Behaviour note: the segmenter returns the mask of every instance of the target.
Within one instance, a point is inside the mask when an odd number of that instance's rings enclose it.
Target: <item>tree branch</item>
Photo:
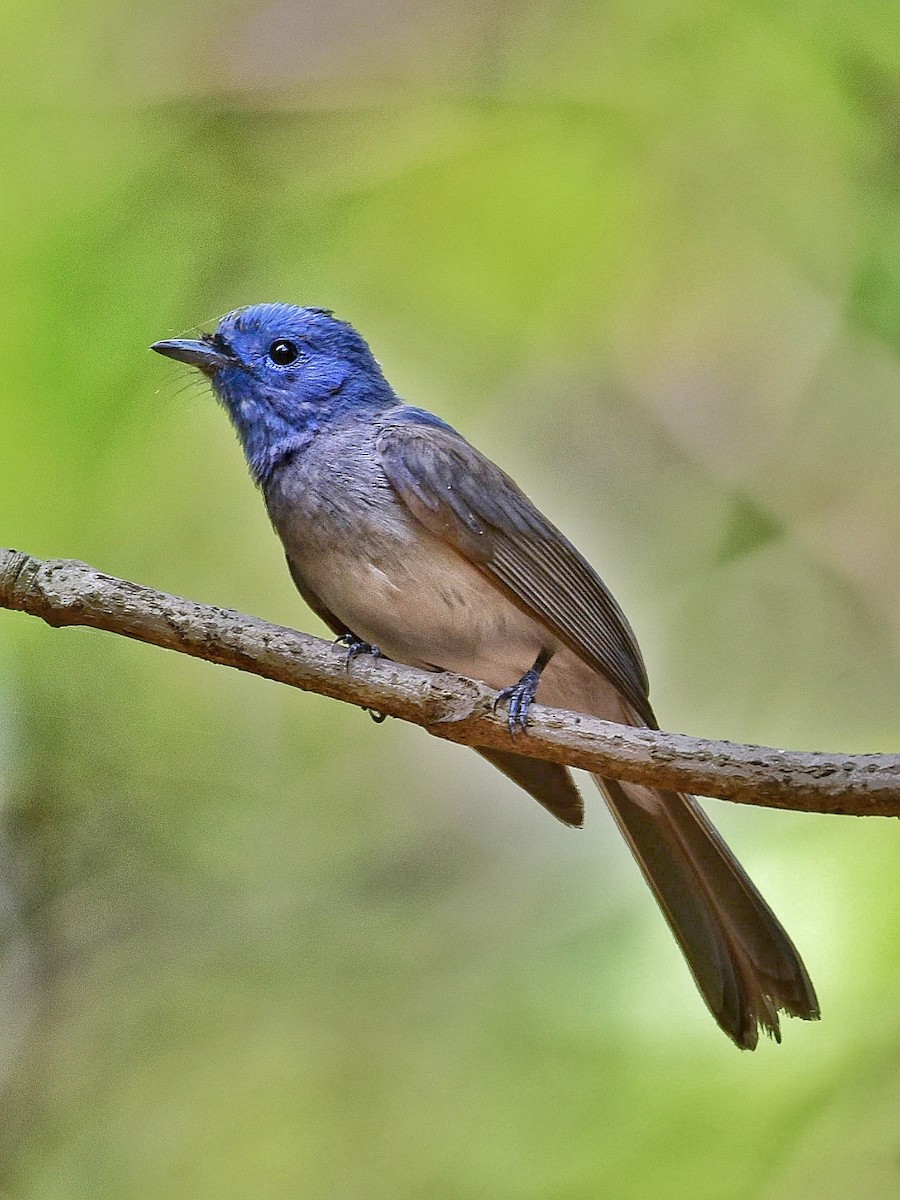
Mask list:
[[[462,744],[503,749],[579,767],[629,781],[775,808],[859,815],[900,816],[900,754],[844,755],[798,752],[713,741],[619,725],[560,710],[532,706],[527,733],[511,736],[503,712],[493,713],[494,692],[484,684],[448,673],[428,673],[386,660],[356,659],[349,671],[345,669],[346,651],[328,642],[230,610],[202,605],[98,572],[85,564],[68,560],[43,561],[15,551],[0,549],[0,607],[29,613],[54,626],[77,625],[97,628],[272,679],[418,724],[436,736]]]

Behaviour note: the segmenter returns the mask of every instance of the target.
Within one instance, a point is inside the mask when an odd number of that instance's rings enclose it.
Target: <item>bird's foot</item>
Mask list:
[[[507,720],[509,731],[513,735],[526,729],[529,709],[534,699],[540,679],[540,669],[532,668],[524,674],[516,684],[499,691],[493,705],[494,712],[501,703],[508,701],[508,716]]]
[[[352,662],[361,655],[368,654],[375,658],[381,657],[381,652],[378,646],[370,644],[359,638],[353,633],[348,632],[335,639],[335,645],[343,645],[347,647],[345,659],[345,670],[349,672]]]

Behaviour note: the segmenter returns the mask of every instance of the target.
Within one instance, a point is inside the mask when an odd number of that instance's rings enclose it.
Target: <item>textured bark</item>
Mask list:
[[[484,684],[448,673],[427,673],[389,661],[360,657],[346,670],[346,651],[325,641],[230,610],[202,605],[102,573],[71,559],[43,561],[15,551],[0,549],[0,607],[29,613],[54,626],[78,625],[101,629],[314,692],[418,724],[436,736],[467,745],[493,747],[560,762],[625,780],[774,808],[859,815],[900,816],[900,755],[877,754],[855,755],[800,752],[715,741],[612,724],[591,717],[535,705],[531,710],[528,730],[513,737],[507,729],[504,710],[493,713],[494,692]]]

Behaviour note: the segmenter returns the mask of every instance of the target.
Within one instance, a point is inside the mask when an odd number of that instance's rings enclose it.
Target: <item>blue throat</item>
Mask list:
[[[252,477],[258,486],[264,486],[278,466],[289,456],[304,449],[317,434],[319,426],[313,413],[305,414],[300,424],[295,420],[287,420],[267,405],[255,400],[243,399],[235,409],[228,408],[232,421],[238,433]]]
[[[284,393],[260,396],[256,389],[248,388],[242,372],[236,379],[231,371],[224,371],[215,381],[216,394],[226,409],[239,436],[252,477],[257,485],[264,488],[280,465],[289,457],[306,449],[321,430],[355,418],[368,419],[400,402],[385,380],[348,378],[331,394],[310,398],[303,398]]]

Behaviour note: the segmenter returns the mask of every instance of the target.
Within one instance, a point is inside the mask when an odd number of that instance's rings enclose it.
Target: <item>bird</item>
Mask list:
[[[532,701],[638,727],[659,729],[649,698],[649,680],[636,637],[615,598],[585,558],[507,475],[440,417],[400,400],[360,332],[325,308],[266,302],[240,308],[222,317],[213,333],[155,342],[152,350],[202,371],[230,418],[301,596],[346,648],[347,661],[371,653],[430,671],[450,671],[488,683],[505,705],[511,732],[525,730]],[[720,1027],[740,1049],[755,1049],[761,1031],[780,1042],[780,1013],[808,1020],[819,1018],[819,1004],[803,962],[786,932],[694,797],[595,774],[594,779],[679,945],[702,997]],[[510,751],[484,747],[478,752],[567,826],[583,825],[583,801],[568,767]]]

